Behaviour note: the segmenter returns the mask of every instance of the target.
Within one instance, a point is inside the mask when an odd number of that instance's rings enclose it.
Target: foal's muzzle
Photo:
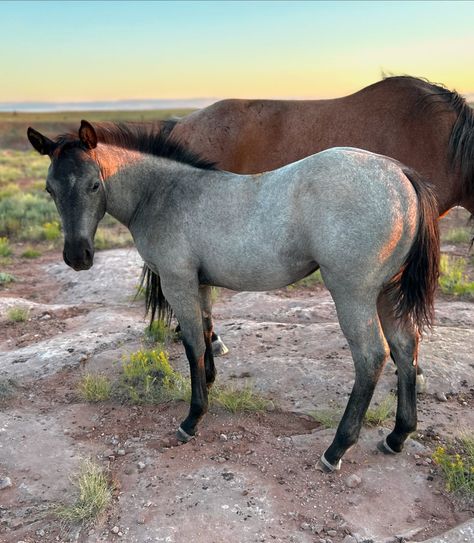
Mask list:
[[[93,264],[94,252],[94,248],[92,242],[86,238],[81,238],[73,241],[65,240],[63,254],[63,258],[66,264],[71,267],[76,271],[87,270],[91,268]]]

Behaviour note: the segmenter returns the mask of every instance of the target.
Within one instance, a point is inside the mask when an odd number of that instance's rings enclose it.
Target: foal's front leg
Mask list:
[[[195,435],[198,422],[208,409],[208,396],[206,380],[205,354],[206,348],[203,331],[201,303],[198,285],[193,281],[184,281],[180,278],[170,278],[163,281],[163,291],[181,325],[182,340],[189,363],[191,380],[191,397],[190,410],[188,415],[178,428],[177,437],[180,441],[187,442]]]

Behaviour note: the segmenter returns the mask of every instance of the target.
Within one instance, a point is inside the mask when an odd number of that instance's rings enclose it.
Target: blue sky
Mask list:
[[[208,97],[325,97],[347,94],[379,79],[382,71],[423,76],[465,93],[474,93],[474,2],[250,2],[95,2],[4,2],[0,2],[0,66],[1,70],[0,101],[46,100],[57,101]]]

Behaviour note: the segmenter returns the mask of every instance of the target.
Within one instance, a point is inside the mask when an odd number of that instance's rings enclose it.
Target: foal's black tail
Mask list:
[[[154,272],[145,264],[144,264],[137,293],[138,297],[142,291],[145,295],[145,300],[146,314],[150,313],[150,327],[156,317],[160,320],[164,321],[166,325],[170,325],[173,314],[172,310],[165,297],[161,288],[160,276]]]
[[[417,195],[419,220],[417,233],[400,273],[395,276],[387,287],[387,291],[393,296],[395,307],[395,316],[405,320],[411,320],[420,332],[425,326],[431,327],[434,314],[434,297],[438,282],[439,272],[440,245],[438,223],[439,214],[435,195],[431,186],[424,181],[419,174],[403,165],[402,170],[413,186]]]

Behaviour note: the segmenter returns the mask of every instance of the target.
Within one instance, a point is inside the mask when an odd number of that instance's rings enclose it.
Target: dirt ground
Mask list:
[[[345,455],[341,471],[327,475],[315,469],[318,459],[334,435],[334,429],[325,429],[309,415],[315,410],[343,411],[353,382],[353,366],[347,344],[339,328],[331,298],[323,286],[262,293],[222,292],[215,308],[216,325],[231,353],[216,360],[219,382],[239,384],[251,382],[260,393],[274,400],[275,410],[261,414],[231,414],[214,407],[201,423],[198,438],[185,445],[176,445],[173,435],[188,408],[182,401],[156,406],[125,406],[118,403],[86,404],[79,399],[75,387],[85,371],[117,374],[123,356],[143,346],[145,323],[142,302],[131,300],[140,274],[140,260],[133,249],[100,252],[91,271],[76,273],[63,264],[59,250],[28,263],[14,259],[11,268],[18,280],[0,290],[0,379],[14,379],[18,386],[13,396],[0,406],[0,479],[8,477],[12,485],[0,491],[0,543],[71,541],[91,543],[96,541],[230,543],[276,542],[301,543],[378,543],[428,540],[474,517],[473,506],[448,494],[431,456],[437,445],[474,426],[474,303],[438,296],[436,327],[422,340],[421,359],[428,381],[427,393],[419,397],[419,429],[402,454],[392,457],[377,453],[376,442],[389,432],[393,421],[380,428],[363,428],[358,444]],[[51,511],[54,504],[73,501],[75,491],[71,479],[84,458],[92,458],[109,469],[115,485],[113,505],[96,527],[63,527]],[[397,386],[393,365],[388,363],[373,401],[378,402]],[[168,350],[174,368],[187,373],[187,364],[181,345],[175,343]],[[7,309],[19,305],[30,310],[27,322],[13,324],[6,319]],[[444,251],[460,254],[466,249],[445,246]],[[468,534],[462,541],[473,541]]]

